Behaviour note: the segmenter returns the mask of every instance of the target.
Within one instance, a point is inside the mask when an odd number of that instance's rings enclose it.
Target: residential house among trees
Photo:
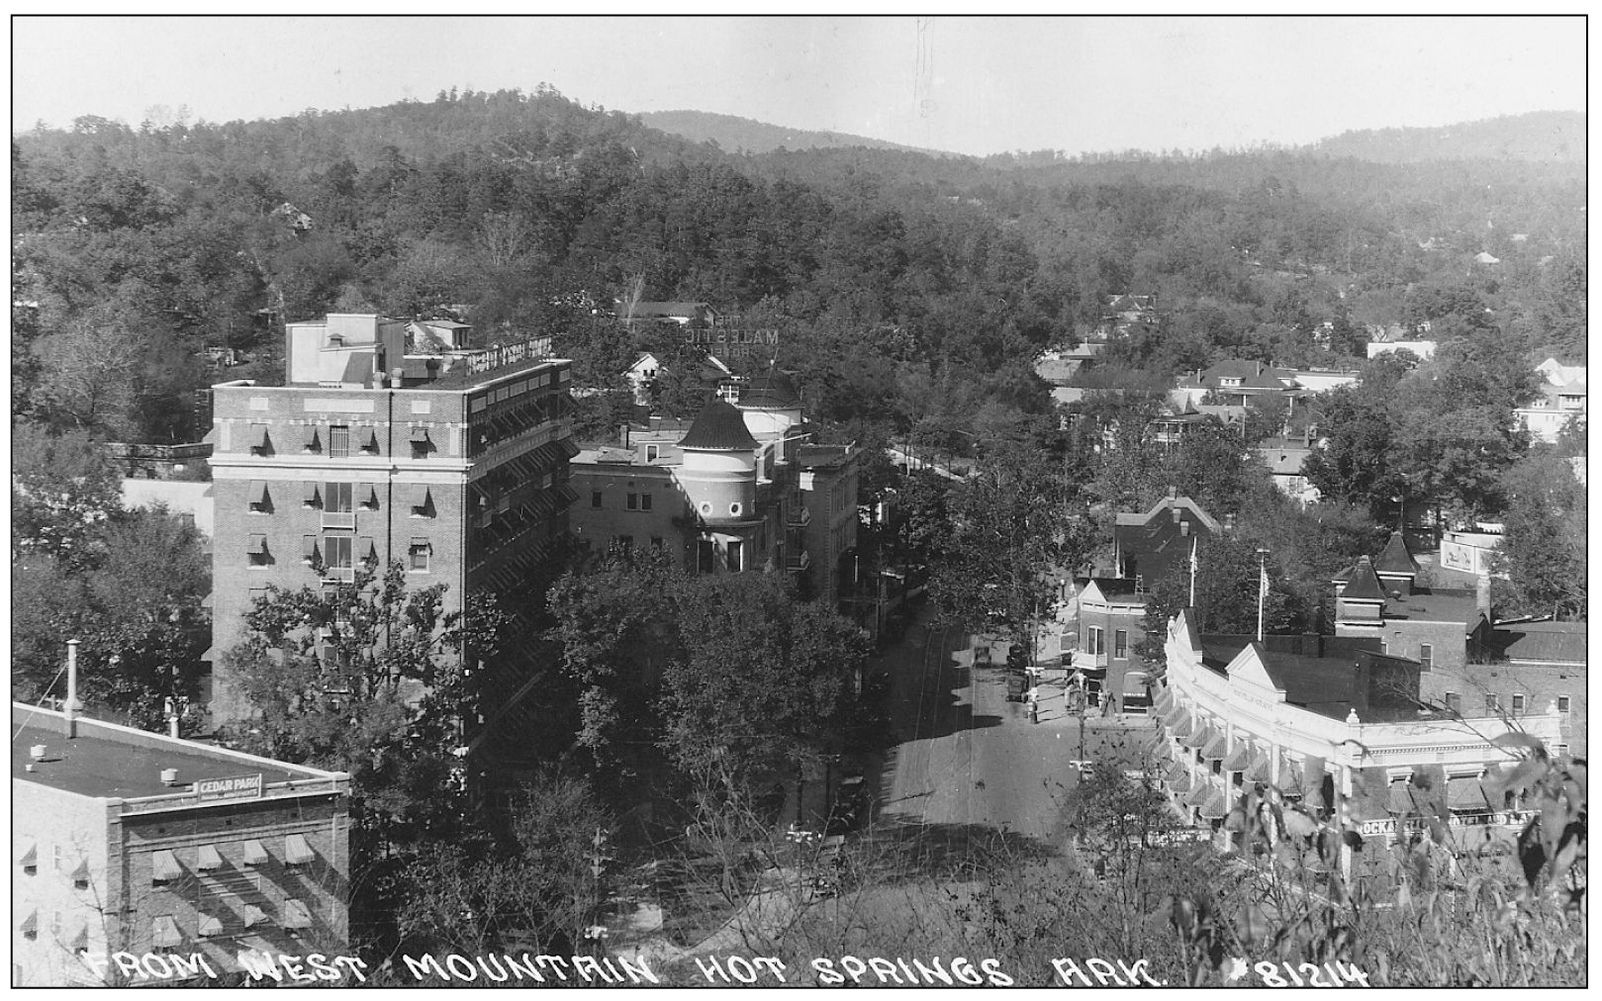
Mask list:
[[[1573,420],[1577,420],[1583,429],[1585,419],[1587,394],[1586,383],[1586,366],[1563,366],[1554,359],[1549,358],[1535,369],[1542,378],[1539,388],[1540,396],[1528,406],[1514,410],[1519,423],[1535,439],[1551,443],[1556,441],[1560,432]]]

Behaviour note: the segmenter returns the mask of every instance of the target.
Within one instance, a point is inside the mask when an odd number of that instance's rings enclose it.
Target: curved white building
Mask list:
[[[1167,681],[1153,692],[1160,733],[1150,749],[1176,808],[1190,821],[1219,827],[1247,783],[1273,784],[1288,796],[1298,796],[1315,814],[1327,816],[1344,800],[1345,816],[1369,837],[1394,832],[1398,815],[1449,809],[1453,826],[1485,829],[1518,821],[1514,805],[1481,785],[1488,767],[1515,760],[1516,755],[1490,743],[1511,728],[1507,720],[1426,714],[1418,709],[1419,662],[1384,654],[1375,640],[1328,637],[1201,637],[1185,609],[1171,620],[1166,637]],[[1518,718],[1519,728],[1552,747],[1561,742],[1556,706],[1546,713]]]

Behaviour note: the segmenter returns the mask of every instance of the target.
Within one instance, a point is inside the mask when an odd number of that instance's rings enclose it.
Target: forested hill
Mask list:
[[[643,124],[697,143],[713,141],[723,150],[734,152],[765,153],[778,149],[801,149],[855,147],[908,150],[937,156],[954,155],[931,150],[922,150],[882,140],[838,132],[797,129],[774,125],[742,117],[689,110],[641,113],[638,117]]]
[[[976,159],[863,147],[737,154],[665,134],[630,115],[584,106],[543,86],[534,93],[444,93],[435,100],[261,121],[134,128],[97,118],[13,137],[13,398],[16,415],[128,439],[167,440],[190,433],[191,390],[226,377],[279,378],[282,323],[335,310],[414,315],[451,307],[487,339],[551,333],[592,383],[622,370],[637,344],[598,332],[591,311],[636,286],[646,298],[702,300],[784,332],[778,362],[796,372],[813,414],[827,424],[897,433],[916,427],[984,435],[1051,408],[1030,361],[1047,345],[1074,341],[1098,321],[1111,294],[1158,294],[1162,325],[1119,346],[1117,361],[1163,376],[1232,356],[1298,365],[1343,365],[1363,356],[1364,327],[1431,322],[1443,336],[1493,328],[1531,357],[1584,361],[1584,169],[1574,164],[1471,161],[1395,165],[1271,152],[1184,158],[1127,157],[1064,161],[1051,154]],[[240,369],[209,368],[222,347],[252,359]]]
[[[1486,159],[1583,164],[1586,159],[1586,115],[1576,111],[1550,111],[1522,114],[1432,128],[1399,128],[1345,132],[1312,145],[1309,150],[1318,154],[1389,163],[1415,163],[1424,161]]]

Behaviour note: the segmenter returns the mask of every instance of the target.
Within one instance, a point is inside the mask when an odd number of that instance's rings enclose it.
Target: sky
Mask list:
[[[229,121],[429,99],[449,88],[533,90],[542,81],[584,104],[633,112],[686,109],[730,114],[794,128],[840,131],[917,146],[979,155],[1015,150],[1193,150],[1271,143],[1300,144],[1352,129],[1443,125],[1535,110],[1586,109],[1586,23],[1578,17],[867,17],[92,17],[13,17],[13,132],[43,123],[63,128],[82,115],[166,125],[187,108],[187,120]]]

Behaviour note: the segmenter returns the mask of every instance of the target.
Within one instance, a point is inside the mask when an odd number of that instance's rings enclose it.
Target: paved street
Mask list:
[[[1005,643],[997,642],[993,656],[998,666],[972,668],[971,637],[956,630],[928,629],[926,612],[910,627],[904,640],[886,653],[885,662],[892,675],[890,717],[899,743],[889,754],[881,784],[880,816],[885,820],[987,826],[1049,840],[1062,800],[1078,779],[1071,762],[1080,757],[1080,721],[1066,712],[1061,678],[1042,684],[1040,724],[1030,724],[1025,704],[1006,701]],[[1084,729],[1085,758],[1121,760],[1124,767],[1136,767],[1136,747],[1149,736],[1150,721],[1138,717],[1125,720],[1092,718]]]

